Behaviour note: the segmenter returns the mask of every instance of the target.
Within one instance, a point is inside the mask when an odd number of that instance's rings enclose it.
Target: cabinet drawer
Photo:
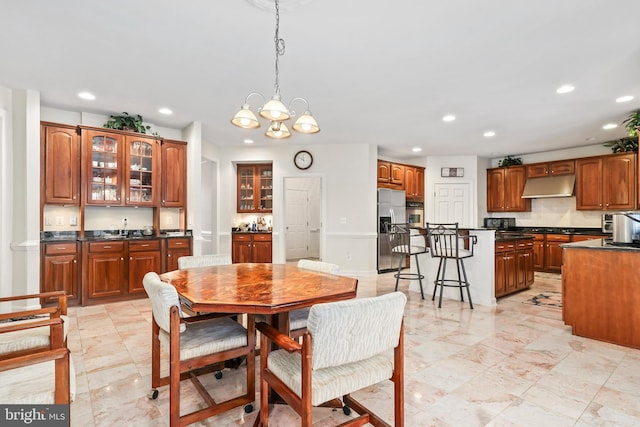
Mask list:
[[[517,241],[517,247],[516,245],[517,250],[520,250],[529,248],[533,246],[533,240],[519,240],[521,241]]]
[[[117,241],[115,242],[95,242],[89,243],[89,252],[122,252],[124,249],[124,241]]]
[[[503,243],[496,243],[495,246],[495,251],[496,253],[500,252],[504,252],[513,251],[515,248],[515,243],[513,242],[505,242]]]
[[[160,240],[143,240],[141,241],[129,242],[129,251],[132,252],[141,251],[160,250]]]
[[[571,236],[565,234],[561,235],[557,234],[547,234],[546,237],[546,241],[549,242],[551,241],[556,242],[570,242]]]
[[[256,241],[271,241],[272,239],[272,235],[270,234],[254,234],[253,236],[253,240]]]
[[[252,238],[251,234],[233,234],[232,239],[232,241],[237,242],[246,241],[250,241],[253,239]]]
[[[187,238],[169,238],[167,242],[167,247],[171,249],[176,248],[188,248],[189,246],[189,239]]]
[[[45,255],[68,254],[74,254],[78,251],[75,243],[58,243],[54,244],[45,244]]]

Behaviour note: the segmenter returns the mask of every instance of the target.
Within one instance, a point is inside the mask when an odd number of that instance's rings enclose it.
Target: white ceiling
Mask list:
[[[474,155],[497,157],[594,144],[626,135],[623,126],[605,132],[601,126],[610,122],[620,124],[630,111],[640,108],[640,1],[636,0],[446,0],[303,0],[301,7],[281,12],[280,35],[286,42],[286,54],[280,58],[280,82],[283,100],[304,96],[323,131],[314,135],[295,134],[286,141],[272,141],[263,136],[265,127],[250,131],[233,127],[229,121],[248,93],[258,91],[269,97],[273,94],[275,15],[240,0],[139,1],[129,0],[90,1],[82,0],[2,0],[0,11],[0,87],[39,89],[43,106],[108,114],[127,112],[141,115],[152,124],[180,128],[195,120],[203,123],[203,141],[218,145],[243,145],[243,138],[251,137],[259,144],[318,144],[367,143],[379,145],[379,154],[409,160],[413,146],[423,148],[421,155]],[[556,95],[556,88],[569,82],[577,89],[566,95]],[[96,101],[81,101],[76,93],[86,90],[96,94]],[[614,102],[621,95],[634,95],[635,100],[622,104]],[[450,112],[458,117],[454,122],[444,123],[441,118]],[[157,113],[161,106],[174,110],[172,117]],[[481,135],[489,128],[498,134],[489,140]]]

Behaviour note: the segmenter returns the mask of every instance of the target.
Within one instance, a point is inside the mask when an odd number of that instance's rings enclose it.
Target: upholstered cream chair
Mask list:
[[[170,396],[170,423],[172,427],[190,424],[226,411],[234,407],[244,405],[247,412],[251,412],[254,408],[251,404],[255,399],[255,331],[254,316],[249,314],[246,328],[231,318],[218,315],[206,315],[183,318],[177,292],[172,285],[162,282],[156,273],[150,272],[143,277],[143,285],[151,301],[153,318],[152,325],[152,390],[150,397],[155,399],[158,395],[156,388],[168,384]],[[247,366],[245,393],[222,402],[216,402],[197,378],[199,368],[208,368],[225,361],[246,356]],[[181,377],[188,376],[208,406],[185,415],[180,415],[180,385]],[[169,377],[160,377],[160,341],[169,352]]]
[[[261,333],[261,348],[267,349],[270,340],[281,348],[271,352],[261,351],[260,420],[262,427],[268,426],[268,394],[272,388],[302,417],[301,426],[308,427],[312,426],[312,408],[341,397],[346,405],[345,413],[349,414],[349,407],[355,410],[360,416],[340,426],[359,426],[370,423],[376,426],[390,426],[351,397],[350,393],[389,379],[394,382],[394,422],[396,427],[404,426],[403,319],[406,296],[399,291],[377,297],[319,304],[312,307],[309,314],[307,331],[303,336],[301,344],[281,333],[266,323],[258,323],[257,328]],[[393,348],[393,359],[388,355]]]
[[[49,292],[45,293],[0,298],[0,303],[14,303],[18,301],[39,298],[45,299],[56,298],[58,303],[54,306],[29,310],[20,310],[0,314],[0,398],[2,404],[67,404],[73,401],[76,390],[75,373],[66,342],[69,320],[66,315],[67,305],[65,292]]]
[[[200,267],[220,265],[228,265],[232,263],[231,256],[229,255],[196,255],[192,256],[185,256],[178,258],[178,268],[181,269]]]
[[[294,338],[300,337],[306,331],[308,315],[309,315],[309,308],[294,310],[290,312],[289,319],[290,336]],[[334,275],[339,273],[339,266],[335,264],[320,261],[300,259],[297,264],[298,268],[321,272]]]

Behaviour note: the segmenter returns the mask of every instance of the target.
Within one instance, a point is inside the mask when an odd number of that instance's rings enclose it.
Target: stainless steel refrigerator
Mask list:
[[[388,236],[387,232],[388,228],[388,224],[397,223],[406,223],[406,198],[405,191],[395,190],[380,188],[378,191],[377,213],[378,235],[378,248],[377,267],[378,273],[394,270],[397,268],[396,262],[398,262],[397,258],[393,257],[390,252]]]

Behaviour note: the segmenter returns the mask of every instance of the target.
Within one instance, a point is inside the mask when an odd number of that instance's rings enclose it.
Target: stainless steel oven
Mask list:
[[[406,221],[409,225],[409,227],[425,227],[424,216],[424,204],[421,202],[406,202]]]

